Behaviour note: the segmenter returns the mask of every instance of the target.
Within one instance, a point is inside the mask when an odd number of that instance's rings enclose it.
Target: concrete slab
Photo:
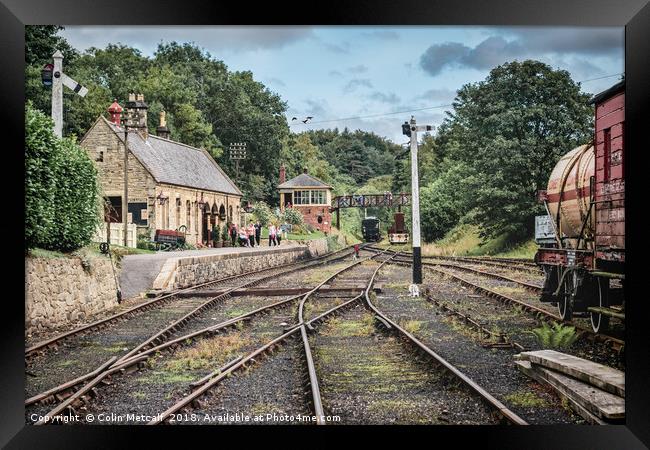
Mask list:
[[[558,372],[533,364],[529,361],[516,361],[515,363],[522,372],[539,381],[545,382],[565,396],[569,398],[572,402],[587,410],[590,415],[586,416],[579,411],[587,420],[593,421],[592,415],[608,420],[621,420],[625,418],[625,400],[618,396],[602,390],[587,383],[575,379]]]

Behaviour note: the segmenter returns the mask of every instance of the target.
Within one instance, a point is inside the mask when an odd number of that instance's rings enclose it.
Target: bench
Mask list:
[[[173,249],[182,248],[185,244],[186,240],[184,232],[175,230],[171,230],[157,229],[155,233],[154,241],[153,241],[156,245],[158,250],[168,251]]]

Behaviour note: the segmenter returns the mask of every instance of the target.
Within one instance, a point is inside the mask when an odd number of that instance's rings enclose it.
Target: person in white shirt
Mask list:
[[[276,235],[277,231],[277,230],[274,224],[269,225],[269,246],[273,246],[277,245]]]

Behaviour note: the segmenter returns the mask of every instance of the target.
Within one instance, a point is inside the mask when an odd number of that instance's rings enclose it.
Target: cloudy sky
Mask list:
[[[436,125],[440,123],[457,90],[464,84],[483,80],[494,66],[513,60],[538,59],[556,68],[568,70],[575,81],[582,81],[583,92],[597,93],[616,83],[624,70],[624,28],[502,27],[461,27],[441,26],[419,27],[210,27],[105,27],[69,26],[61,33],[72,45],[80,50],[119,42],[140,49],[144,55],[152,56],[160,42],[194,42],[216,58],[224,61],[231,70],[251,70],[256,78],[282,97],[288,104],[287,119],[294,131],[316,128],[346,127],[371,131],[400,143],[405,142],[399,126],[413,114],[419,123]],[[305,125],[290,118],[313,116],[312,122]]]

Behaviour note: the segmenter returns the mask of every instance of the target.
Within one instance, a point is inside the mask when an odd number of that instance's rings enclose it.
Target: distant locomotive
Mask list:
[[[591,101],[595,106],[595,130],[594,143],[574,149],[562,157],[551,174],[547,190],[540,192],[540,199],[546,206],[548,217],[540,217],[548,227],[546,238],[535,256],[535,262],[544,270],[545,278],[541,301],[556,303],[562,320],[570,320],[575,312],[589,314],[594,332],[604,331],[608,327],[610,316],[624,320],[624,305],[623,288],[625,281],[625,183],[624,162],[625,156],[623,135],[624,125],[625,80],[609,89],[595,96]],[[541,235],[538,230],[536,225],[536,239]]]
[[[380,221],[377,217],[369,216],[362,220],[362,234],[364,241],[369,242],[376,242],[381,240]]]
[[[389,240],[391,244],[403,244],[407,243],[409,239],[409,235],[408,231],[405,226],[404,213],[398,212],[394,214],[394,218],[393,225],[389,228],[388,233]]]

